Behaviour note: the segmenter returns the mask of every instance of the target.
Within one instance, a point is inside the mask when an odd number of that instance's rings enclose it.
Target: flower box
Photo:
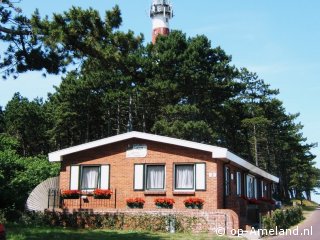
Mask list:
[[[171,209],[173,208],[173,204],[175,203],[174,199],[168,198],[156,198],[154,201],[156,206],[159,208],[164,208]]]
[[[204,200],[199,198],[198,198],[193,197],[189,198],[185,200],[184,201],[185,207],[191,209],[202,209],[204,204]]]
[[[130,198],[126,200],[127,206],[130,208],[141,208],[139,209],[143,208],[145,201],[144,199],[140,198]]]
[[[61,192],[61,197],[64,199],[79,199],[80,195],[81,192],[78,190],[65,190]]]
[[[266,198],[267,197],[262,197],[258,199],[260,200],[259,201],[274,205],[275,203],[276,202],[272,199]]]
[[[93,191],[93,195],[94,199],[110,199],[113,192],[110,190],[96,189]]]
[[[248,203],[251,204],[259,204],[259,202],[256,198],[252,198],[248,200]]]

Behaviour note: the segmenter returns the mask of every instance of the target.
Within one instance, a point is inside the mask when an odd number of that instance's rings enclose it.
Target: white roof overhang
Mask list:
[[[83,144],[72,147],[49,153],[49,162],[58,162],[63,160],[63,156],[74,153],[98,147],[134,138],[157,142],[179,146],[213,153],[212,154],[212,158],[217,159],[225,159],[245,168],[250,172],[261,176],[274,182],[279,182],[279,178],[270,174],[248,162],[229,151],[225,148],[184,140],[169,137],[139,132],[134,131],[122,134]]]

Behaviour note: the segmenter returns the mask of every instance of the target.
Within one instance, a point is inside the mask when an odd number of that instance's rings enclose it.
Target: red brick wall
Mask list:
[[[133,191],[134,164],[140,163],[144,163],[148,164],[157,163],[165,164],[166,168],[166,197],[174,198],[175,202],[174,209],[181,210],[185,210],[183,200],[191,196],[187,195],[173,195],[173,167],[174,163],[193,163],[206,162],[206,191],[197,191],[192,196],[201,198],[205,200],[203,210],[214,210],[218,208],[222,208],[223,195],[223,183],[216,184],[218,180],[222,180],[222,163],[213,159],[211,153],[167,144],[159,143],[137,139],[133,139],[125,141],[65,156],[61,166],[60,181],[60,189],[69,189],[70,169],[70,165],[74,165],[79,164],[83,165],[104,164],[110,164],[110,188],[117,190],[117,197],[116,204],[118,209],[126,209],[126,198],[141,197],[147,200],[144,207],[147,211],[155,209],[154,200],[157,197],[164,197],[155,195],[147,195],[142,191]],[[128,144],[146,144],[149,152],[145,158],[126,158],[126,151]],[[208,176],[209,173],[216,173],[216,176]]]

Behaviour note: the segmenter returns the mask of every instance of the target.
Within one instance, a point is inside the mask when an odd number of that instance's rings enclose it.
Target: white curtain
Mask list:
[[[176,188],[179,189],[193,189],[194,187],[194,166],[192,165],[176,165]]]
[[[149,166],[151,165],[147,166],[147,189],[163,189],[164,187],[164,166]]]
[[[254,198],[255,196],[255,186],[254,181],[255,181],[253,177],[249,176],[247,176],[247,197],[250,198]]]
[[[82,185],[81,183],[82,189],[94,189],[98,187],[98,181],[99,171],[99,167],[83,167],[82,172]]]

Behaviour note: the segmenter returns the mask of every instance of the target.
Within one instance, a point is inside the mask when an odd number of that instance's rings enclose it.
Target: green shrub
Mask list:
[[[263,218],[263,228],[266,229],[274,229],[278,226],[278,229],[287,229],[294,225],[298,224],[302,219],[303,221],[303,213],[301,207],[291,207],[284,210],[279,209],[275,210],[272,214]]]

